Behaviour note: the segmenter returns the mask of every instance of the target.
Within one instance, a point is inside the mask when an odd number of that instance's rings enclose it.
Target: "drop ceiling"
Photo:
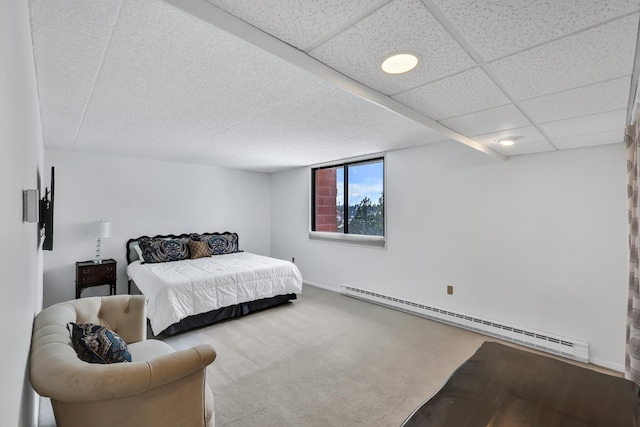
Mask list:
[[[45,147],[272,172],[307,165],[432,143],[463,144],[497,158],[621,142],[635,101],[638,69],[636,61],[640,0],[315,0],[258,1],[254,0],[28,0]],[[403,75],[387,75],[379,68],[383,60],[395,52],[412,52],[421,60],[415,69]],[[498,144],[497,139],[514,136],[517,142],[508,148]]]

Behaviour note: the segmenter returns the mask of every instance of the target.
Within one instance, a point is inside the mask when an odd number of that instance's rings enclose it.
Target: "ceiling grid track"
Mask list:
[[[392,2],[394,0],[383,0],[347,21],[330,33],[321,36],[312,42],[302,50],[307,53],[309,53],[320,46],[352,26],[356,24],[381,8]]]
[[[518,110],[545,139],[552,148],[557,151],[558,149],[557,145],[553,143],[552,139],[549,136],[544,130],[526,111],[520,104],[508,91],[499,81],[493,73],[489,66],[485,64],[481,64],[480,66],[482,69]]]
[[[121,0],[115,15],[115,19],[111,28],[108,40],[100,57],[100,62],[98,66],[92,83],[90,92],[82,111],[81,117],[76,130],[73,143],[73,149],[76,149],[77,142],[79,134],[85,119],[86,114],[94,94],[96,85],[103,67],[106,55],[111,43],[115,29],[119,21],[123,5],[126,0]]]
[[[445,28],[451,35],[473,59],[483,71],[504,94],[509,100],[518,110],[545,139],[554,150],[558,150],[558,147],[553,143],[551,139],[538,123],[531,118],[520,104],[509,92],[496,77],[490,67],[444,15],[430,0],[421,0],[425,6]],[[505,129],[501,131],[508,131],[512,129]],[[523,51],[532,49],[533,47],[523,50]]]

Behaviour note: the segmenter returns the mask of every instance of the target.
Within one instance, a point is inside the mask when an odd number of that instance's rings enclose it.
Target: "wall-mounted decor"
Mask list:
[[[54,187],[55,179],[54,168],[52,165],[51,170],[51,180],[50,189],[45,187],[44,196],[40,201],[39,214],[40,219],[39,223],[41,231],[44,235],[43,246],[42,245],[43,250],[53,250],[53,235],[54,213]]]

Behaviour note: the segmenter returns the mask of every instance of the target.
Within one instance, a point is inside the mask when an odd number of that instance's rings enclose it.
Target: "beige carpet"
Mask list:
[[[211,343],[216,349],[218,357],[208,370],[209,379],[216,401],[217,427],[354,426],[398,426],[429,396],[439,389],[454,369],[472,355],[486,337],[310,286],[305,286],[301,297],[293,303],[165,340],[178,349],[201,342]]]
[[[422,403],[440,389],[454,370],[473,354],[488,337],[344,296],[340,294],[305,285],[301,297],[293,303],[168,338],[167,342],[179,350],[200,343],[211,343],[219,355],[208,369],[208,382],[214,392],[217,427],[306,427],[398,426]],[[40,427],[54,427],[48,402],[43,399]]]

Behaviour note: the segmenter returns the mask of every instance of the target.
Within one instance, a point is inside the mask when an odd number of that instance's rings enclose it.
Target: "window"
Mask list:
[[[311,228],[312,232],[332,233],[347,236],[378,236],[383,237],[385,233],[384,208],[384,158],[372,159],[320,167],[312,169],[312,209]]]

